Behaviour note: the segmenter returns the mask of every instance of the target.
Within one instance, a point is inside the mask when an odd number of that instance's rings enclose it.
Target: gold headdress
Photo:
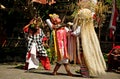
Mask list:
[[[39,17],[36,18],[36,17],[32,19],[30,25],[30,27],[35,28],[36,27],[40,27],[42,24],[43,23],[41,18]]]
[[[90,10],[86,8],[84,9],[79,10],[77,15],[76,18],[77,16],[76,20],[77,19],[75,23],[77,22],[78,25],[80,25],[84,23],[84,22],[87,23],[91,23],[89,22],[93,21],[92,14],[91,10]]]
[[[49,14],[49,17],[52,18],[59,18],[59,15],[58,15],[54,13],[55,14]]]
[[[83,20],[87,20],[92,18],[92,14],[91,10],[90,10],[86,8],[87,9],[82,9],[78,11],[78,14],[79,18]]]

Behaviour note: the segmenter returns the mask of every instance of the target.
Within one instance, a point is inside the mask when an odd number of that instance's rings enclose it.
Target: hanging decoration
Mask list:
[[[42,4],[47,4],[51,5],[57,2],[53,0],[32,0],[32,2],[34,2]]]

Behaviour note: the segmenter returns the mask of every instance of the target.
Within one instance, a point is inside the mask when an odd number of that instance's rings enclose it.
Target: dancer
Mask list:
[[[50,14],[49,17],[50,15],[50,20],[48,19],[46,20],[51,29],[55,32],[53,32],[54,34],[54,39],[55,51],[57,54],[57,62],[53,72],[53,75],[57,75],[57,72],[61,65],[63,64],[66,70],[68,75],[71,76],[72,76],[72,73],[70,72],[69,63],[69,58],[67,48],[67,33],[68,29],[66,28],[64,24],[61,23],[61,18],[60,20],[59,15],[55,14]]]
[[[81,8],[76,15],[75,20],[76,27],[80,27],[80,31],[81,43],[82,48],[81,61],[82,59],[81,69],[82,72],[81,73],[83,77],[85,77],[96,76],[105,74],[106,66],[106,64],[102,53],[101,50],[98,38],[97,37],[96,33],[94,29],[93,19],[92,12],[90,9],[86,8]],[[82,71],[83,69],[88,71],[88,73],[83,71]]]
[[[42,40],[45,36],[41,28],[39,27],[41,23],[40,20],[42,20],[38,17],[39,18],[35,18],[30,21],[30,23],[23,28],[25,35],[26,35],[26,39],[28,42],[27,48],[26,61],[25,69],[29,70],[32,69],[37,69],[39,66],[39,60],[43,66],[45,70],[50,70],[50,62],[47,55],[46,50],[45,50],[42,42],[43,42]]]

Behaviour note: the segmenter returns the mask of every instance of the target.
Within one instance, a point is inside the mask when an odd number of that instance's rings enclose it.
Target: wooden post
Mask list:
[[[115,34],[113,34],[113,43],[112,45],[114,48],[115,44]]]
[[[100,24],[98,24],[99,29],[98,38],[100,42],[101,31],[101,27]]]

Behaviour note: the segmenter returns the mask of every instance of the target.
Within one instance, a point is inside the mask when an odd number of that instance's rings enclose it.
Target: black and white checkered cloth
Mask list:
[[[43,29],[40,29],[40,33],[35,35],[27,35],[28,45],[28,51],[30,51],[32,47],[32,44],[35,43],[36,44],[36,48],[39,55],[42,56],[47,56],[47,53],[43,45],[42,44],[42,39],[45,35],[42,30]]]

